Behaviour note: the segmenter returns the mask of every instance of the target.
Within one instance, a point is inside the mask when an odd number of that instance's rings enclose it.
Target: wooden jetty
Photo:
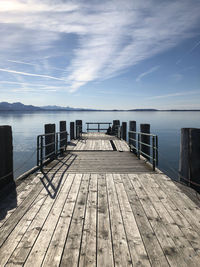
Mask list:
[[[153,171],[151,166],[144,160],[140,160],[131,152],[126,142],[114,136],[109,136],[103,133],[86,133],[76,140],[72,140],[64,153],[47,165],[21,182],[0,204],[1,211],[0,216],[0,266],[86,266],[110,267],[115,266],[175,266],[180,267],[189,266],[200,267],[200,202],[198,194],[192,189],[173,181],[164,174],[158,170]]]

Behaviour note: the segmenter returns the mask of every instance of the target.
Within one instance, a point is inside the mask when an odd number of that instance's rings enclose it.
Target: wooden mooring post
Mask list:
[[[76,139],[78,139],[79,138],[82,131],[82,120],[76,120],[76,130],[75,128],[76,132]]]
[[[121,138],[126,141],[127,139],[127,122],[122,122],[122,128],[121,129],[122,133],[121,134]]]
[[[46,136],[45,137],[45,158],[51,158],[55,157],[55,134],[56,128],[55,124],[45,124],[44,129],[45,127],[45,134],[49,134]]]
[[[0,126],[0,189],[1,189],[6,186],[14,183],[13,172],[13,147],[12,134],[12,130],[11,126],[6,126]]]
[[[76,139],[75,138],[74,126],[74,122],[70,122],[70,140]]]
[[[66,125],[66,121],[60,121],[59,127],[60,135],[60,141],[61,139],[60,144],[60,146],[62,149],[66,147],[67,143],[67,134],[66,129],[67,131]]]
[[[118,133],[118,128],[120,125],[120,121],[118,120],[113,120],[112,130],[112,134],[117,135]]]
[[[150,124],[140,124],[140,132],[146,134],[142,134],[141,134],[140,139],[141,143],[140,148],[141,146],[141,152],[144,152],[142,153],[141,154],[141,155],[149,160],[150,160],[149,155],[150,157],[150,136],[148,135],[144,135],[147,134],[150,134]]]
[[[179,168],[179,175],[180,181],[181,181],[195,189],[196,191],[200,192],[200,129],[194,128],[182,128],[181,131],[180,155]]]

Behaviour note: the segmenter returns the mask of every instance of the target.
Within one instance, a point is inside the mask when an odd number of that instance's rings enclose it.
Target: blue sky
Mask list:
[[[134,0],[86,1],[76,0],[72,1],[56,0],[0,0],[0,101],[19,102],[40,106],[45,105],[53,105],[107,109],[155,108],[164,109],[170,108],[185,109],[200,109],[200,0]]]

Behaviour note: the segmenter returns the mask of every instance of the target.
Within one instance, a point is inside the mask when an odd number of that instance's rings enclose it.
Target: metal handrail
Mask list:
[[[102,131],[106,131],[108,129],[106,128],[100,128],[101,123],[102,124],[105,125],[109,125],[109,128],[112,123],[108,122],[86,122],[87,128],[87,132],[91,131],[94,130],[92,131],[97,130],[98,132]],[[96,125],[94,124],[98,125],[97,128],[89,128],[90,123],[92,125]]]
[[[66,150],[67,144],[68,135],[69,135],[67,131],[61,131],[59,132],[43,134],[37,136],[37,166],[43,166],[44,161],[48,159],[52,160],[53,159],[55,158],[64,151]],[[54,140],[50,143],[44,144],[45,138],[49,136],[54,136],[53,139]],[[53,148],[50,149],[50,153],[47,153],[47,150],[44,150],[48,147],[52,146],[51,147]],[[62,136],[64,135],[65,137]]]
[[[155,169],[158,164],[158,136],[154,134],[139,132],[133,131],[129,131],[128,133],[129,139],[128,143],[131,151],[135,153],[139,159],[141,155],[145,157],[150,163],[152,163],[153,170],[155,171]],[[147,143],[142,142],[141,140],[141,136],[149,136],[149,142]],[[147,147],[150,148],[149,153],[150,154],[145,153],[142,148],[142,145]],[[134,134],[136,138],[132,138],[134,137],[129,135]]]

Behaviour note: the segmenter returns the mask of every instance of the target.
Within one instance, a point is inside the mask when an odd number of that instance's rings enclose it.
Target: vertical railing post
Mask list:
[[[98,132],[100,132],[100,124],[98,122]]]
[[[41,145],[40,150],[41,148],[40,153],[40,165],[42,168],[43,162],[43,155],[44,141],[43,143],[44,138],[45,137],[41,136]]]
[[[138,159],[140,159],[141,147],[141,145],[140,140],[141,142],[140,137],[140,133],[138,133],[138,141],[137,139],[138,145],[137,143],[138,150],[138,154],[137,152]]]
[[[56,133],[56,139],[55,143],[56,141],[55,148],[55,152],[56,158],[58,155],[58,150],[59,152],[58,144],[59,146],[58,142],[59,144],[58,133]]]
[[[158,136],[156,134],[156,166],[158,166]]]
[[[37,166],[39,166],[40,162],[39,164],[40,160],[39,158],[40,154],[40,150],[39,152],[40,146],[40,136],[37,136]]]
[[[153,147],[152,151],[153,165],[153,171],[155,171],[156,160],[156,156],[155,141],[155,136],[152,136],[152,147]]]

